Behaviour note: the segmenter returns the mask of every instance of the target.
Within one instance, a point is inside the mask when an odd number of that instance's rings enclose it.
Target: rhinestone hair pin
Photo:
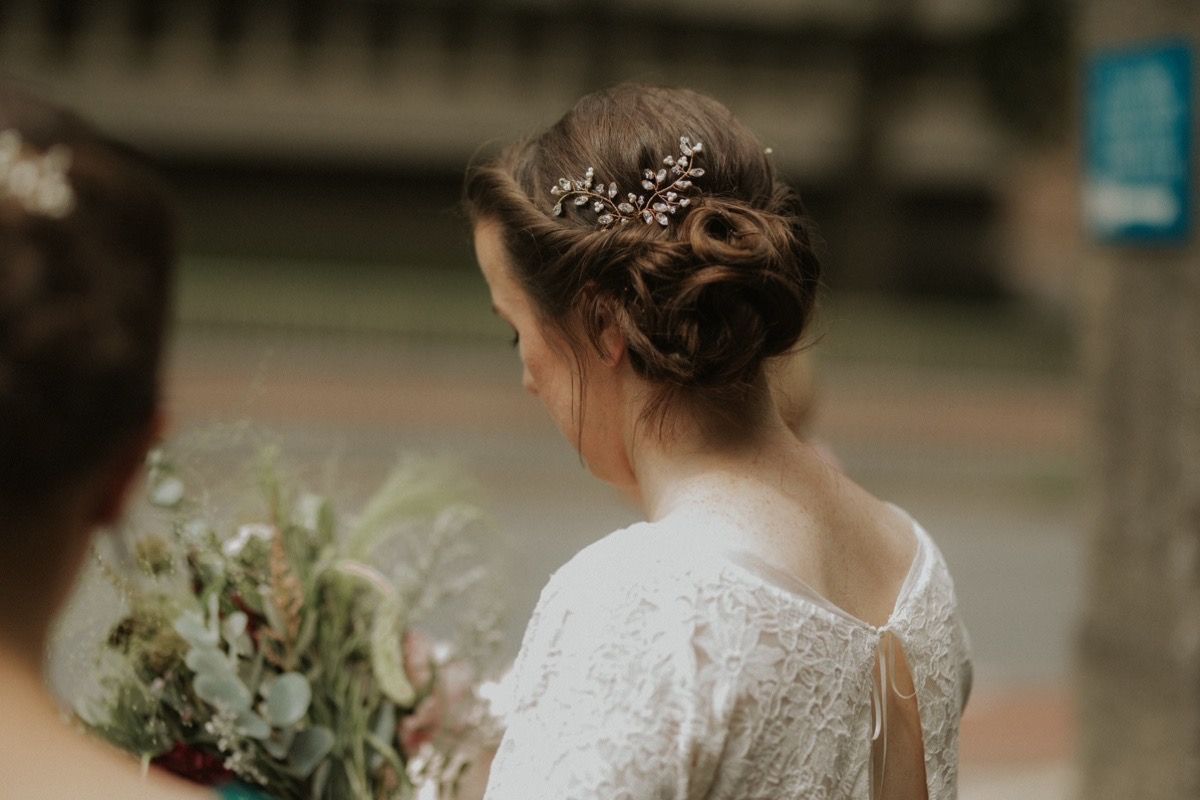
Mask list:
[[[15,129],[0,131],[0,197],[17,200],[27,212],[58,218],[66,216],[74,208],[75,194],[68,180],[67,171],[71,162],[71,151],[63,145],[52,146],[40,155],[23,152],[23,140]]]
[[[693,187],[692,179],[702,177],[706,170],[695,166],[696,157],[704,151],[701,141],[692,142],[688,136],[681,136],[679,142],[680,156],[666,156],[658,170],[645,169],[641,187],[651,195],[628,193],[623,200],[618,200],[619,191],[616,182],[607,183],[596,177],[594,168],[589,166],[581,179],[560,178],[557,185],[550,190],[558,199],[553,211],[555,216],[562,216],[564,212],[563,204],[570,198],[574,206],[582,207],[589,204],[598,216],[596,221],[599,228],[607,229],[618,223],[623,225],[639,219],[648,224],[668,225],[671,216],[691,204],[692,198],[682,194]]]

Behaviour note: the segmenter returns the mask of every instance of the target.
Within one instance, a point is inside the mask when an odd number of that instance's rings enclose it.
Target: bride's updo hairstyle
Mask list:
[[[766,391],[764,360],[796,349],[812,318],[821,269],[799,195],[777,178],[762,143],[719,102],[696,91],[626,83],[585,96],[551,128],[507,148],[494,160],[472,166],[466,178],[465,206],[472,223],[497,222],[509,261],[544,321],[560,332],[577,355],[587,342],[598,351],[604,326],[614,323],[627,340],[629,359],[635,372],[657,388],[642,419],[662,424],[678,403],[686,403],[712,435],[740,434],[756,422]],[[705,170],[687,193],[691,203],[661,222],[646,223],[641,216],[604,228],[592,203],[563,202],[561,215],[553,212],[559,197],[552,191],[562,178],[580,179],[591,166],[597,181],[618,186],[617,203],[630,192],[650,196],[642,183],[646,168],[660,169],[665,156],[679,156],[681,135],[704,145],[692,164]]]
[[[148,423],[158,403],[160,358],[175,240],[174,214],[159,183],[120,147],[103,139],[76,116],[0,83],[0,508],[7,518],[36,516],[55,507],[59,492],[84,478]]]

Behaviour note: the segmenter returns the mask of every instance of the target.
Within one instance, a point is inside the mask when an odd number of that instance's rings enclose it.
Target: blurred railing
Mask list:
[[[956,48],[1004,24],[1006,2],[896,4],[880,0],[772,2],[531,2],[451,2],[184,0],[5,2],[0,35],[0,67],[44,85],[62,100],[83,107],[109,129],[166,151],[188,153],[458,166],[488,137],[506,139],[554,117],[586,89],[626,78],[685,82],[723,97],[775,148],[780,165],[804,177],[847,170],[858,150],[864,104],[897,106],[869,116],[886,122],[878,137],[897,178],[975,182],[989,176],[1005,138],[988,114],[977,80],[947,66],[898,70],[904,101],[894,103],[867,84],[881,36],[891,38],[891,48],[942,48],[951,62]]]
[[[179,163],[232,169],[267,164],[331,170],[385,170],[395,174],[453,177],[482,145],[510,140],[553,120],[588,89],[626,79],[690,85],[721,98],[773,148],[777,165],[816,199],[831,243],[845,259],[839,271],[853,283],[877,284],[883,262],[918,281],[971,283],[1000,269],[990,253],[998,194],[1015,148],[1013,110],[1021,108],[1021,88],[1046,77],[1030,77],[1031,10],[1046,6],[1030,0],[605,0],[509,0],[425,2],[372,0],[10,0],[0,4],[0,69],[85,112],[107,130]],[[1004,73],[1014,53],[1026,71]]]

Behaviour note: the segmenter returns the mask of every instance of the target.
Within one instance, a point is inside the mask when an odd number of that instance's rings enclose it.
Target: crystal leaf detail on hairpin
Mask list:
[[[650,196],[628,193],[624,202],[616,200],[619,193],[616,182],[605,183],[596,179],[594,167],[588,167],[581,179],[560,178],[550,191],[558,199],[552,211],[555,216],[562,216],[564,212],[563,201],[573,196],[571,202],[576,208],[591,204],[592,211],[598,215],[596,221],[600,228],[607,229],[618,223],[623,225],[640,219],[646,224],[658,224],[665,227],[680,208],[690,207],[692,200],[680,193],[693,187],[692,178],[701,178],[705,173],[705,169],[693,166],[697,156],[703,152],[703,144],[686,136],[680,136],[678,156],[667,155],[663,160],[664,167],[657,169],[645,169],[642,174],[641,186]]]

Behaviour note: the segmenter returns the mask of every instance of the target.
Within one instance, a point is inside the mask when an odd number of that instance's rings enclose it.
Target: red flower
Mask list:
[[[153,764],[193,782],[207,786],[218,786],[236,780],[236,774],[225,768],[220,757],[197,749],[178,741],[171,750],[154,758]]]

